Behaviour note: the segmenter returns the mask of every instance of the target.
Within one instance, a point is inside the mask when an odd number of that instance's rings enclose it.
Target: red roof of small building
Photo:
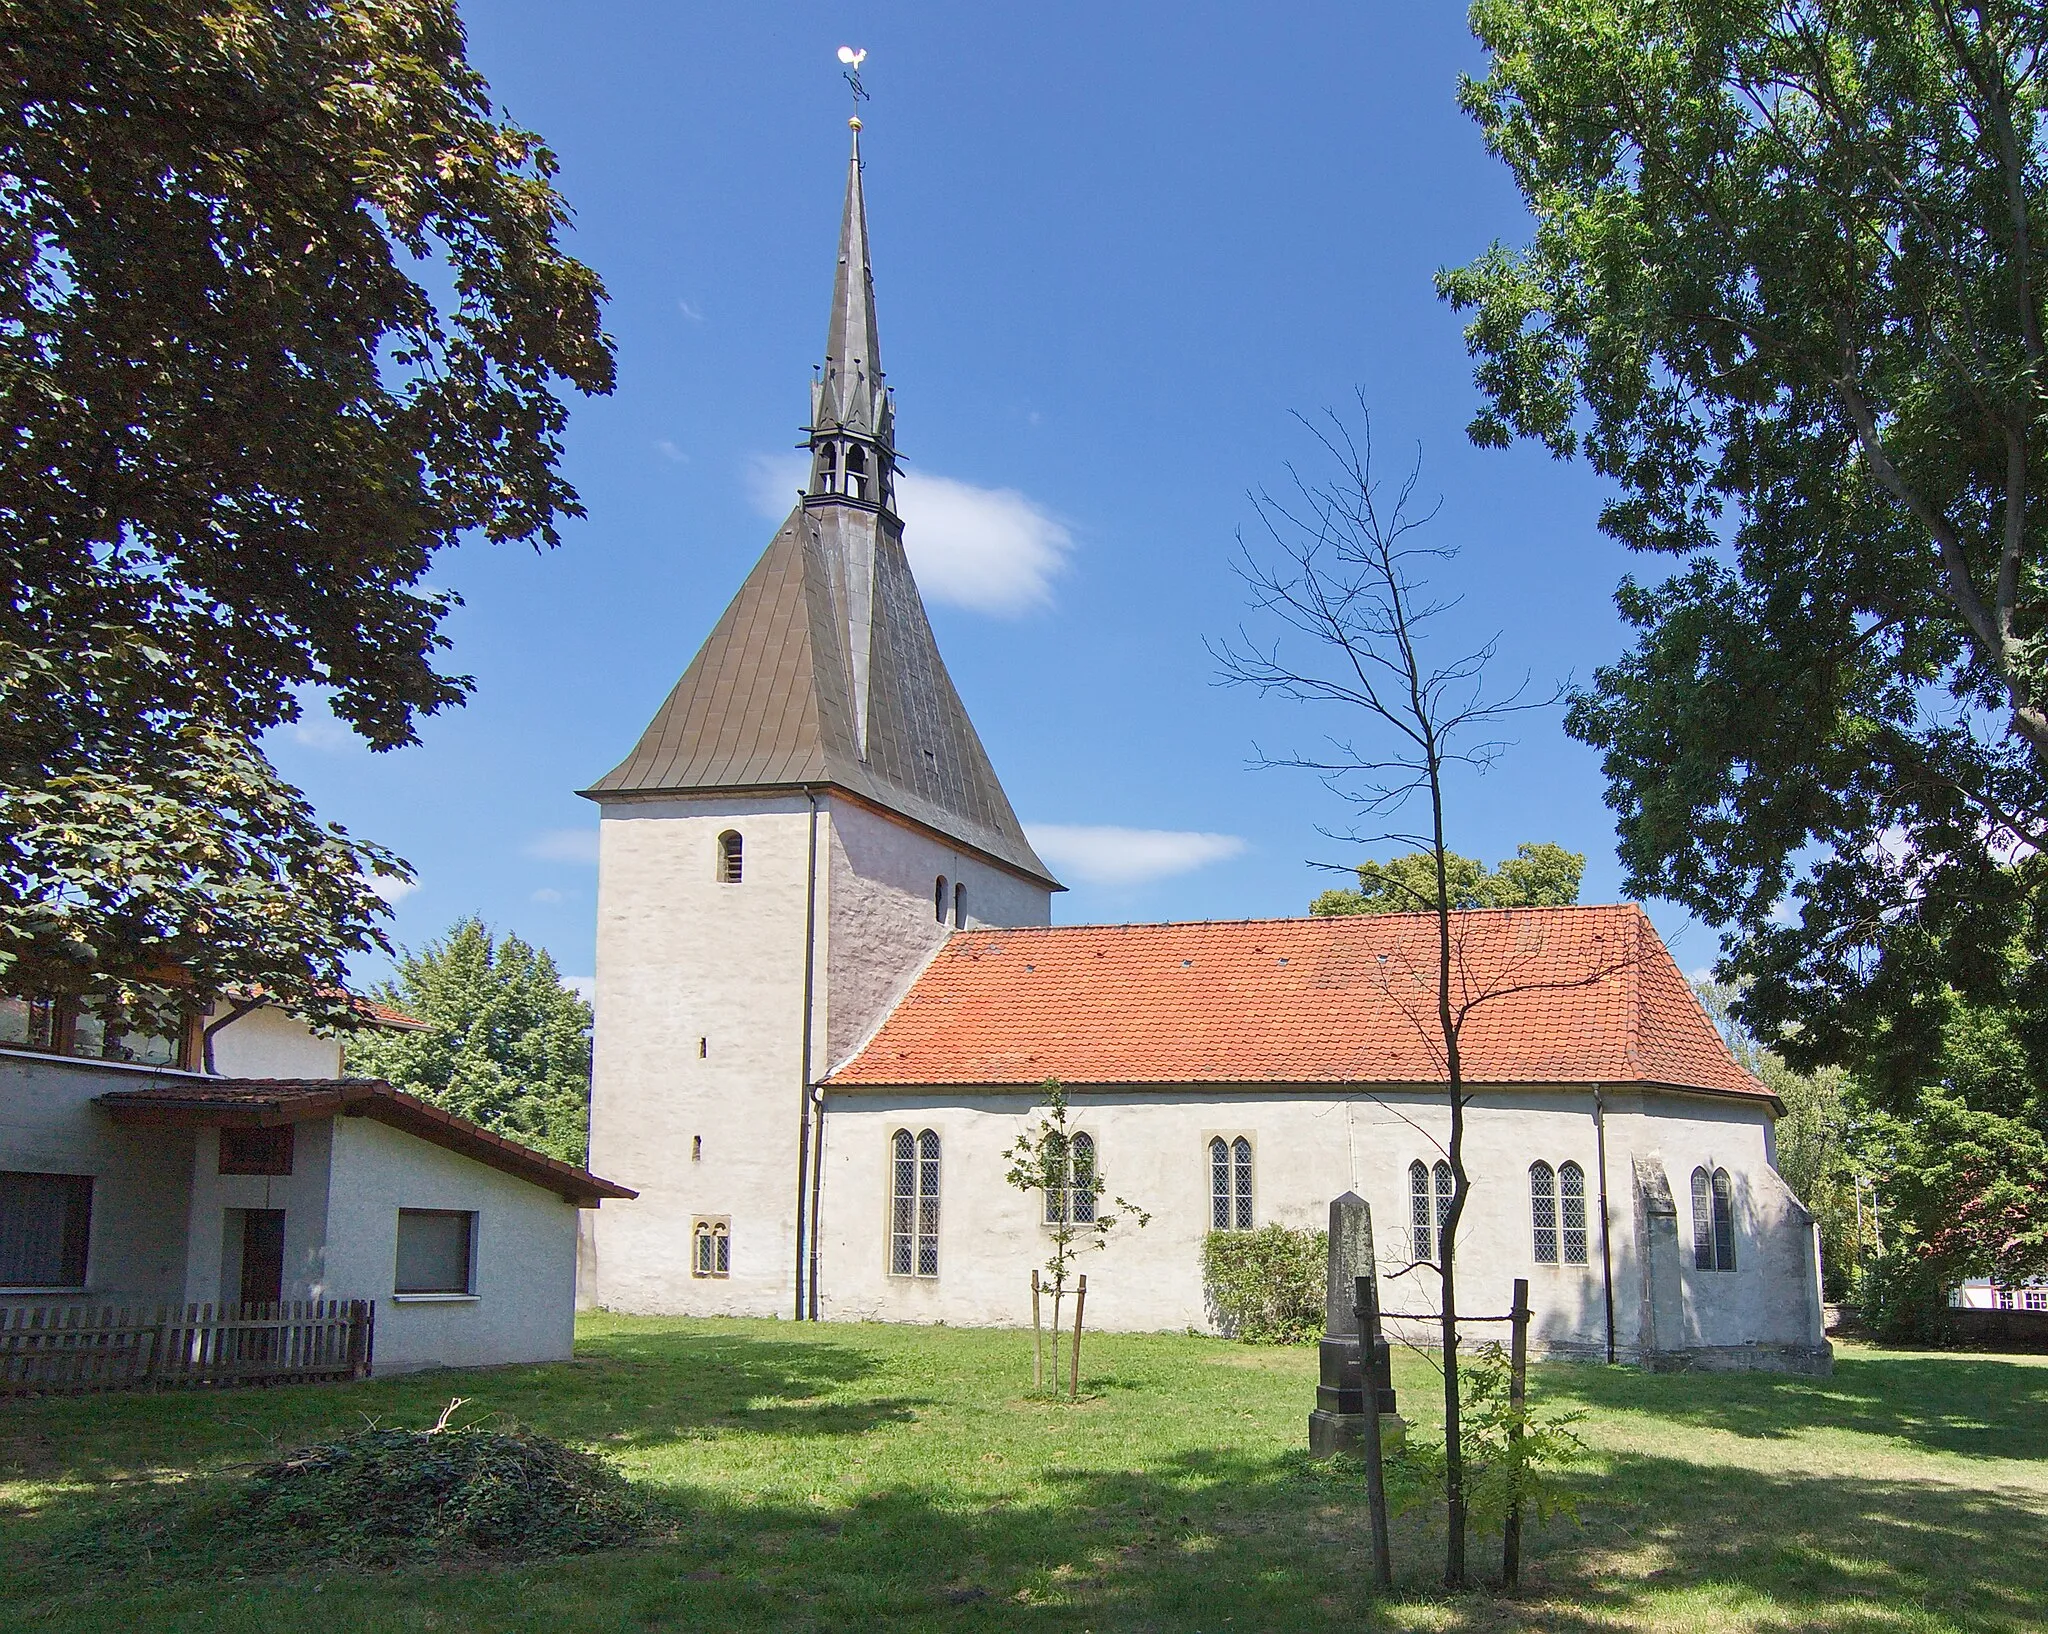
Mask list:
[[[920,1086],[1035,1086],[1051,1077],[1069,1084],[1436,1084],[1447,1081],[1436,1010],[1438,942],[1434,915],[1400,915],[972,930],[952,934],[868,1044],[826,1080],[834,1090]],[[1634,905],[1472,911],[1453,915],[1452,1004],[1463,1013],[1461,1073],[1468,1084],[1642,1084],[1775,1099],[1734,1060],[1643,912]]]
[[[264,1127],[333,1115],[368,1116],[447,1149],[556,1192],[580,1207],[595,1207],[604,1198],[632,1199],[636,1192],[506,1138],[378,1079],[261,1079],[181,1078],[147,1087],[103,1094],[95,1100],[116,1122],[159,1127]]]

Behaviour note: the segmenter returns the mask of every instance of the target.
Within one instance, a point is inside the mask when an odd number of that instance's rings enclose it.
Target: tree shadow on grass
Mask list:
[[[1914,1352],[1858,1352],[1839,1358],[1831,1378],[1764,1373],[1659,1375],[1579,1364],[1547,1364],[1533,1371],[1539,1394],[1550,1399],[1571,1398],[1603,1410],[1637,1410],[1689,1424],[1768,1439],[1819,1428],[1895,1438],[1931,1451],[1999,1459],[2048,1459],[2048,1366],[1990,1358]]]
[[[426,1427],[453,1396],[466,1397],[465,1418],[499,1412],[572,1444],[641,1449],[683,1440],[732,1435],[848,1437],[912,1419],[923,1397],[862,1395],[860,1388],[881,1364],[865,1350],[845,1343],[774,1339],[699,1329],[601,1336],[582,1345],[583,1359],[568,1365],[421,1372],[351,1384],[24,1400],[0,1405],[0,1482],[58,1480],[100,1486],[259,1462],[376,1420],[388,1425]]]
[[[401,1609],[447,1628],[833,1630],[882,1621],[914,1629],[1276,1630],[1326,1627],[1599,1630],[1636,1626],[1826,1628],[1848,1634],[1895,1634],[1904,1614],[1934,1628],[2048,1627],[2048,1578],[2039,1569],[2048,1505],[2040,1493],[1754,1471],[1651,1456],[1612,1457],[1585,1487],[1582,1525],[1553,1521],[1531,1530],[1523,1598],[1440,1595],[1441,1529],[1433,1513],[1413,1512],[1396,1523],[1397,1593],[1382,1600],[1367,1590],[1359,1481],[1289,1456],[1204,1449],[1165,1459],[1145,1470],[1047,1469],[995,1493],[933,1485],[803,1501],[757,1501],[725,1490],[667,1488],[658,1500],[677,1517],[673,1536],[658,1546],[507,1568],[320,1574],[322,1628],[332,1634],[386,1627]],[[274,1628],[205,1601],[194,1563],[130,1557],[97,1560],[90,1618],[61,1542],[94,1519],[90,1492],[61,1492],[38,1518],[0,1602],[39,1627]],[[1498,1544],[1490,1537],[1474,1550],[1475,1569],[1495,1570]]]

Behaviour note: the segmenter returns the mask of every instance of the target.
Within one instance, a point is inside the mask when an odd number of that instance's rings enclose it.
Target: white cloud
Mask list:
[[[565,975],[560,978],[562,985],[575,993],[589,1003],[595,1004],[595,975]]]
[[[555,904],[567,900],[568,893],[551,887],[544,887],[531,892],[530,901],[543,904]]]
[[[898,477],[898,507],[905,524],[905,547],[922,592],[933,600],[996,616],[1018,616],[1051,604],[1054,580],[1065,570],[1074,545],[1070,530],[1042,506],[1015,489],[983,487],[941,476],[907,472]],[[752,501],[763,516],[778,520],[785,516],[808,477],[808,457],[801,453],[754,457],[745,476]]]
[[[1226,834],[1081,825],[1042,824],[1027,827],[1028,838],[1052,868],[1081,883],[1126,887],[1183,874],[1242,855],[1249,848],[1243,838]]]
[[[301,716],[286,729],[291,740],[299,745],[323,751],[340,751],[361,745],[361,741],[353,731],[329,714]]]
[[[654,447],[663,457],[672,462],[686,465],[691,463],[689,455],[676,443],[672,439],[663,438],[655,440]]]
[[[599,832],[594,827],[546,830],[534,836],[525,847],[525,856],[539,860],[592,865],[598,861]]]
[[[420,888],[418,880],[385,876],[366,876],[365,881],[373,891],[387,903],[395,905],[412,895]]]
[[[704,321],[704,315],[700,309],[687,299],[678,297],[677,304],[679,311],[691,321],[700,323]]]

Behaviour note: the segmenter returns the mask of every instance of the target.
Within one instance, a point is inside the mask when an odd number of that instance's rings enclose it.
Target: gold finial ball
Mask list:
[[[849,126],[852,131],[859,132],[863,127],[862,122],[858,116],[854,116],[849,119]]]

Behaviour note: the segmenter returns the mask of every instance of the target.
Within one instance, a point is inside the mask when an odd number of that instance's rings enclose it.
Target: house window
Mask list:
[[[1539,1160],[1530,1167],[1533,1257],[1537,1264],[1559,1264],[1556,1177],[1550,1165]]]
[[[86,1058],[147,1065],[186,1068],[192,1063],[190,1026],[167,1034],[133,1029],[118,1008],[105,1013],[83,1006],[74,997],[38,998],[0,997],[0,1044]]]
[[[914,1137],[909,1130],[898,1130],[892,1138],[892,1190],[890,1272],[899,1276],[934,1277],[938,1274],[939,1197],[941,1146],[937,1134],[928,1128]]]
[[[268,1128],[227,1127],[220,1129],[217,1173],[225,1175],[290,1176],[294,1171],[295,1125],[285,1124]]]
[[[736,831],[729,830],[720,834],[717,841],[717,878],[720,883],[736,884],[741,883],[743,870],[743,843],[741,835]]]
[[[397,1253],[394,1292],[398,1294],[468,1294],[473,1292],[473,1253],[476,1215],[468,1211],[403,1209],[398,1211]]]
[[[1582,1265],[1588,1264],[1588,1242],[1585,1181],[1583,1169],[1575,1162],[1567,1162],[1559,1167],[1558,1174],[1562,1223],[1562,1246],[1564,1263]]]
[[[692,1222],[692,1276],[700,1278],[728,1278],[730,1269],[729,1240],[729,1217],[699,1217]]]
[[[83,1289],[86,1278],[93,1182],[92,1176],[25,1172],[0,1172],[0,1289]]]
[[[1047,1150],[1048,1179],[1057,1179],[1060,1184],[1048,1184],[1045,1193],[1045,1222],[1049,1225],[1075,1224],[1092,1225],[1095,1219],[1097,1194],[1095,1141],[1092,1135],[1084,1132],[1072,1136],[1070,1155],[1060,1153],[1055,1136]]]
[[[2048,1311],[2048,1288],[2029,1288],[2023,1291],[2023,1307],[2030,1311]]]
[[[1732,1213],[1732,1189],[1727,1171],[1718,1168],[1710,1171],[1703,1166],[1695,1169],[1692,1176],[1692,1201],[1696,1270],[1732,1271],[1736,1269]]]
[[[966,912],[964,902],[964,883],[955,883],[953,893],[953,924],[955,928],[964,928],[966,920]]]
[[[1448,1163],[1440,1160],[1430,1169],[1417,1159],[1410,1166],[1411,1217],[1414,1257],[1418,1262],[1434,1260],[1450,1209],[1454,1187],[1454,1177]],[[1434,1191],[1434,1205],[1432,1209],[1432,1187]]]
[[[1995,1292],[1995,1303],[1997,1308],[2008,1310],[2015,1308],[2015,1301],[2014,1290],[2007,1288],[1998,1288]]]
[[[944,923],[947,915],[948,899],[948,883],[945,876],[940,875],[936,878],[934,895],[935,917],[939,923]]]

